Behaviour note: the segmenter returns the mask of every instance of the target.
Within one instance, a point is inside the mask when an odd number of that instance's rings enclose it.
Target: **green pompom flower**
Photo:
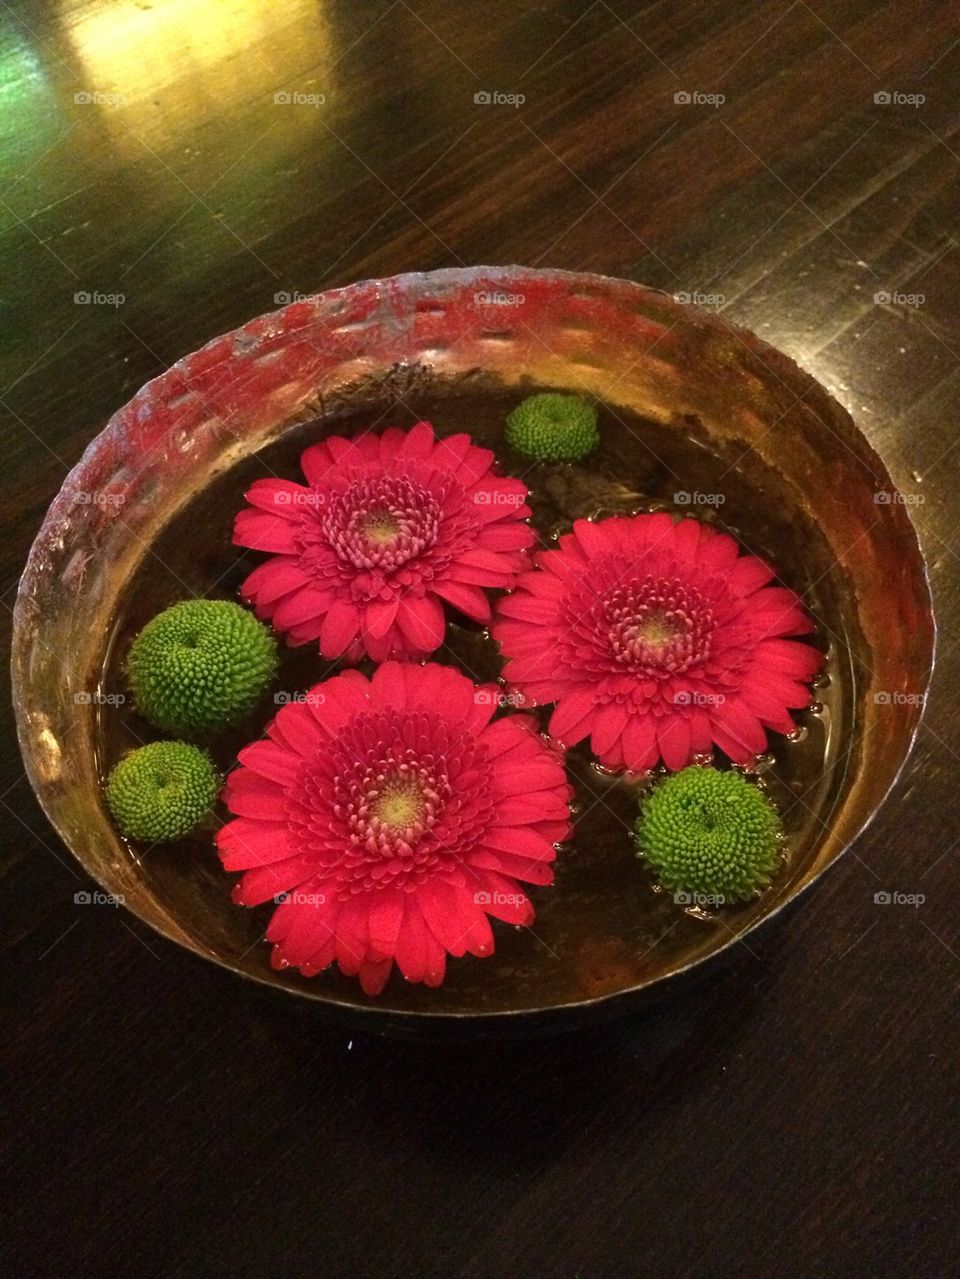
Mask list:
[[[506,439],[513,448],[538,461],[570,461],[579,459],[591,451],[599,441],[596,407],[579,396],[556,393],[541,393],[527,398],[509,414],[506,420]]]
[[[717,904],[747,900],[769,882],[780,867],[780,820],[773,803],[738,771],[720,771],[708,767],[690,766],[660,782],[644,800],[635,827],[639,855],[646,860],[663,886],[674,893],[706,898]]]
[[[212,809],[220,787],[220,779],[207,753],[199,748],[180,741],[160,741],[136,749],[122,759],[111,771],[106,788],[107,805],[121,833],[131,838],[152,843],[174,841],[190,833]]]
[[[150,621],[133,643],[126,664],[138,710],[161,729],[193,737],[203,736],[234,723],[250,711],[274,676],[277,668],[277,643],[271,631],[240,605],[229,601],[191,600],[171,606]]]

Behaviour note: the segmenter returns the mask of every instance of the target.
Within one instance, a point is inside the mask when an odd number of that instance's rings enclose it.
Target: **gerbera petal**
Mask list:
[[[294,554],[297,549],[293,524],[287,519],[255,509],[243,509],[235,517],[233,540],[235,544],[257,550],[268,551],[284,554]]]
[[[534,826],[505,826],[499,825],[486,831],[483,837],[483,845],[502,852],[519,856],[532,860],[552,860],[555,855],[555,850],[549,840]]]
[[[287,817],[286,803],[282,792],[278,788],[272,791],[262,790],[234,790],[230,792],[228,801],[231,811],[238,816],[269,822],[284,822]]]
[[[518,925],[528,925],[533,922],[534,914],[532,903],[516,881],[491,871],[483,872],[483,889],[477,895],[477,899],[486,913],[507,923]]]
[[[731,587],[740,595],[747,595],[753,593],[775,577],[775,570],[768,564],[754,556],[744,556],[739,558],[730,571],[728,580]]]
[[[591,723],[591,741],[594,751],[599,755],[605,755],[620,738],[630,717],[629,707],[622,703],[609,703],[597,709]]]
[[[369,943],[370,949],[385,958],[394,956],[398,936],[404,915],[404,894],[391,887],[372,893],[369,907],[368,920]]]
[[[287,519],[299,520],[310,493],[307,487],[288,480],[276,478],[264,478],[254,482],[246,493],[245,498],[251,505]]]
[[[402,631],[411,644],[425,653],[433,652],[443,641],[445,626],[443,610],[438,601],[432,596],[424,596],[418,599],[406,597],[401,600],[397,612],[397,621]]]
[[[766,733],[756,716],[741,702],[731,698],[712,713],[711,718],[714,740],[734,762],[742,762],[766,748]]]
[[[471,853],[470,862],[473,867],[483,870],[493,870],[512,878],[543,886],[553,882],[553,869],[550,862],[528,860],[497,851],[484,849]]]
[[[396,617],[399,605],[399,599],[395,596],[386,601],[380,600],[372,601],[366,605],[364,621],[368,633],[377,638],[382,638],[388,633],[392,626]]]
[[[259,604],[270,604],[283,596],[309,585],[309,577],[299,566],[294,558],[282,556],[276,556],[260,565],[249,574],[242,585],[240,593],[244,598],[252,600]]]
[[[692,758],[690,725],[686,717],[680,713],[661,719],[657,734],[657,743],[665,765],[672,771],[678,771],[686,766]]]
[[[325,615],[320,634],[321,648],[325,656],[334,657],[340,656],[347,650],[358,634],[360,622],[360,614],[356,605],[348,601],[338,601],[332,605]]]
[[[591,521],[584,519],[574,520],[573,529],[574,535],[587,555],[602,554],[608,550],[608,544],[604,530]]]
[[[568,746],[573,745],[589,732],[596,704],[596,691],[588,686],[565,695],[558,704],[551,717],[549,728],[550,734]]]
[[[399,662],[389,661],[380,665],[373,675],[372,683],[381,704],[401,710],[406,706],[406,684]]]
[[[518,518],[526,514],[526,508],[519,508],[512,519],[485,525],[480,532],[478,543],[483,549],[498,552],[516,552],[533,546],[538,539],[535,530],[526,523],[518,522]],[[522,560],[515,567],[522,568]]]
[[[464,432],[437,440],[431,460],[439,466],[454,471],[458,468],[466,456],[471,446],[471,437]]]
[[[307,586],[294,592],[279,603],[273,615],[272,621],[275,627],[282,631],[290,630],[319,616],[323,616],[332,603],[331,592]]]
[[[301,770],[302,762],[270,740],[262,740],[253,743],[239,751],[238,761],[247,768],[260,775],[282,785],[293,782]]]
[[[312,858],[308,855],[297,853],[284,860],[248,869],[234,891],[234,900],[247,907],[254,907],[289,891],[292,885],[302,881],[314,868]]]
[[[416,900],[421,913],[434,937],[446,951],[453,955],[461,955],[465,954],[468,931],[456,911],[451,910],[451,902],[456,899],[456,891],[436,880],[418,891]]]
[[[433,450],[435,438],[432,426],[427,421],[420,421],[408,432],[405,439],[397,450],[397,455],[406,458],[427,458]]]
[[[321,441],[307,448],[301,456],[300,465],[307,479],[311,485],[316,485],[326,478],[327,474],[334,466],[334,460],[327,446],[327,441]]]
[[[392,958],[378,963],[367,960],[362,964],[357,974],[364,992],[369,996],[375,996],[380,994],[384,988],[389,978],[393,963]]]
[[[407,980],[418,983],[424,979],[427,961],[427,944],[428,928],[422,914],[416,904],[412,894],[405,894],[404,913],[397,937],[395,951],[396,963]]]
[[[463,461],[455,472],[455,477],[462,487],[468,488],[476,484],[479,480],[491,467],[495,459],[492,450],[480,448],[472,445]]]
[[[625,768],[633,772],[639,772],[651,767],[657,758],[656,735],[656,725],[651,717],[635,713],[628,721],[622,735],[622,750]]]
[[[240,871],[287,859],[293,851],[286,822],[269,822],[238,817],[221,827],[215,837],[219,855],[225,869],[229,871]]]
[[[462,583],[447,581],[438,581],[433,584],[433,592],[476,621],[484,622],[489,620],[491,613],[490,603],[486,595],[478,588]]]

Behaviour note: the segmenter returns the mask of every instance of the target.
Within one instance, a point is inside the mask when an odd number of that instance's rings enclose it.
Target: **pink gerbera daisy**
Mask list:
[[[526,562],[525,551],[536,537],[527,523],[526,486],[519,480],[493,474],[493,453],[473,445],[466,433],[437,440],[429,423],[421,421],[408,432],[395,428],[349,440],[335,436],[309,447],[300,459],[308,485],[277,479],[257,480],[246,495],[252,507],[237,514],[234,543],[275,554],[246,578],[241,594],[295,646],[317,640],[323,657],[358,660],[366,653],[377,662],[393,657],[422,658],[440,647],[444,634],[444,601],[480,623],[490,620],[490,606],[484,588],[510,588]]]
[[[537,555],[538,568],[521,576],[516,592],[501,602],[493,632],[507,659],[503,675],[534,702],[556,703],[549,732],[569,747],[589,735],[593,752],[604,766],[640,772],[662,759],[671,770],[681,769],[715,744],[737,763],[765,750],[768,728],[787,733],[795,727],[788,708],[806,707],[811,697],[806,685],[824,661],[821,653],[809,645],[785,637],[812,631],[812,624],[793,591],[769,584],[775,571],[755,556],[741,555],[734,539],[690,517],[675,522],[667,513],[577,522],[555,549]]]
[[[240,767],[228,776],[224,799],[235,817],[218,832],[217,843],[225,869],[245,872],[233,900],[250,907],[286,893],[268,928],[274,967],[296,966],[310,976],[336,961],[344,974],[357,975],[368,995],[382,990],[394,961],[407,979],[437,986],[444,978],[446,954],[489,956],[495,946],[487,915],[515,924],[530,924],[535,912],[520,883],[550,884],[556,843],[569,836],[569,788],[560,755],[539,736],[530,716],[515,714],[490,721],[499,701],[495,687],[477,687],[452,667],[386,662],[370,679],[350,670],[314,687],[303,702],[287,704],[269,725],[266,738],[239,752]]]

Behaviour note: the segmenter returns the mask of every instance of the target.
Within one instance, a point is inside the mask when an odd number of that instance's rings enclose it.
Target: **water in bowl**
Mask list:
[[[482,962],[492,1006],[513,988],[536,984],[540,1005],[598,996],[646,980],[681,957],[692,961],[750,924],[808,866],[840,794],[851,734],[854,674],[849,665],[842,585],[826,544],[798,501],[793,510],[768,481],[754,454],[732,447],[721,452],[695,420],[666,426],[613,406],[599,404],[601,444],[579,464],[535,464],[508,449],[502,427],[519,394],[484,392],[408,396],[372,409],[303,423],[217,478],[159,533],[125,588],[103,662],[101,694],[127,691],[122,667],[132,638],[153,615],[177,601],[194,596],[234,599],[242,580],[264,556],[232,545],[232,522],[252,481],[272,475],[301,481],[298,459],[305,446],[329,434],[345,435],[428,419],[440,436],[462,432],[495,451],[504,472],[522,477],[530,488],[533,523],[546,546],[575,519],[664,509],[707,521],[735,535],[743,549],[777,564],[782,582],[798,592],[819,624],[815,642],[829,654],[826,669],[790,737],[772,735],[768,753],[752,765],[783,816],[787,865],[765,899],[714,912],[685,907],[657,889],[635,853],[631,830],[641,783],[597,769],[584,744],[569,752],[568,767],[575,790],[575,834],[557,858],[555,885],[531,890],[538,914],[531,930],[496,925],[496,957],[452,961],[441,991],[416,990],[405,1000],[410,1007],[457,1006],[459,982],[478,984],[468,971]],[[194,914],[199,900],[208,919],[207,937],[238,958],[259,946],[265,968],[269,949],[261,942],[271,907],[247,911],[229,903],[232,877],[220,869],[210,830],[176,844],[147,848],[127,844],[153,890],[177,915]],[[212,742],[212,755],[225,772],[242,746],[261,735],[280,698],[294,696],[337,670],[311,646],[282,650],[281,671],[274,687],[247,721]],[[158,736],[128,700],[118,707],[102,696],[98,711],[98,756],[103,777],[126,751]],[[441,659],[479,682],[499,677],[497,647],[483,628],[451,619]],[[356,984],[332,969],[317,978],[335,994],[356,995]],[[534,711],[544,727],[550,710]]]

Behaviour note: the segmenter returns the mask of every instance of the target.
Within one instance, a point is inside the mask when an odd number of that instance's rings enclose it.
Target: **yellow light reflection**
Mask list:
[[[116,123],[136,128],[149,124],[151,133],[183,133],[183,128],[285,89],[329,95],[332,86],[322,83],[329,56],[329,30],[323,6],[306,0],[280,6],[259,0],[164,0],[150,8],[131,0],[120,1],[81,12],[64,32],[80,63],[79,72],[94,103],[103,107],[105,121],[117,112]],[[285,114],[303,119],[300,109]]]

